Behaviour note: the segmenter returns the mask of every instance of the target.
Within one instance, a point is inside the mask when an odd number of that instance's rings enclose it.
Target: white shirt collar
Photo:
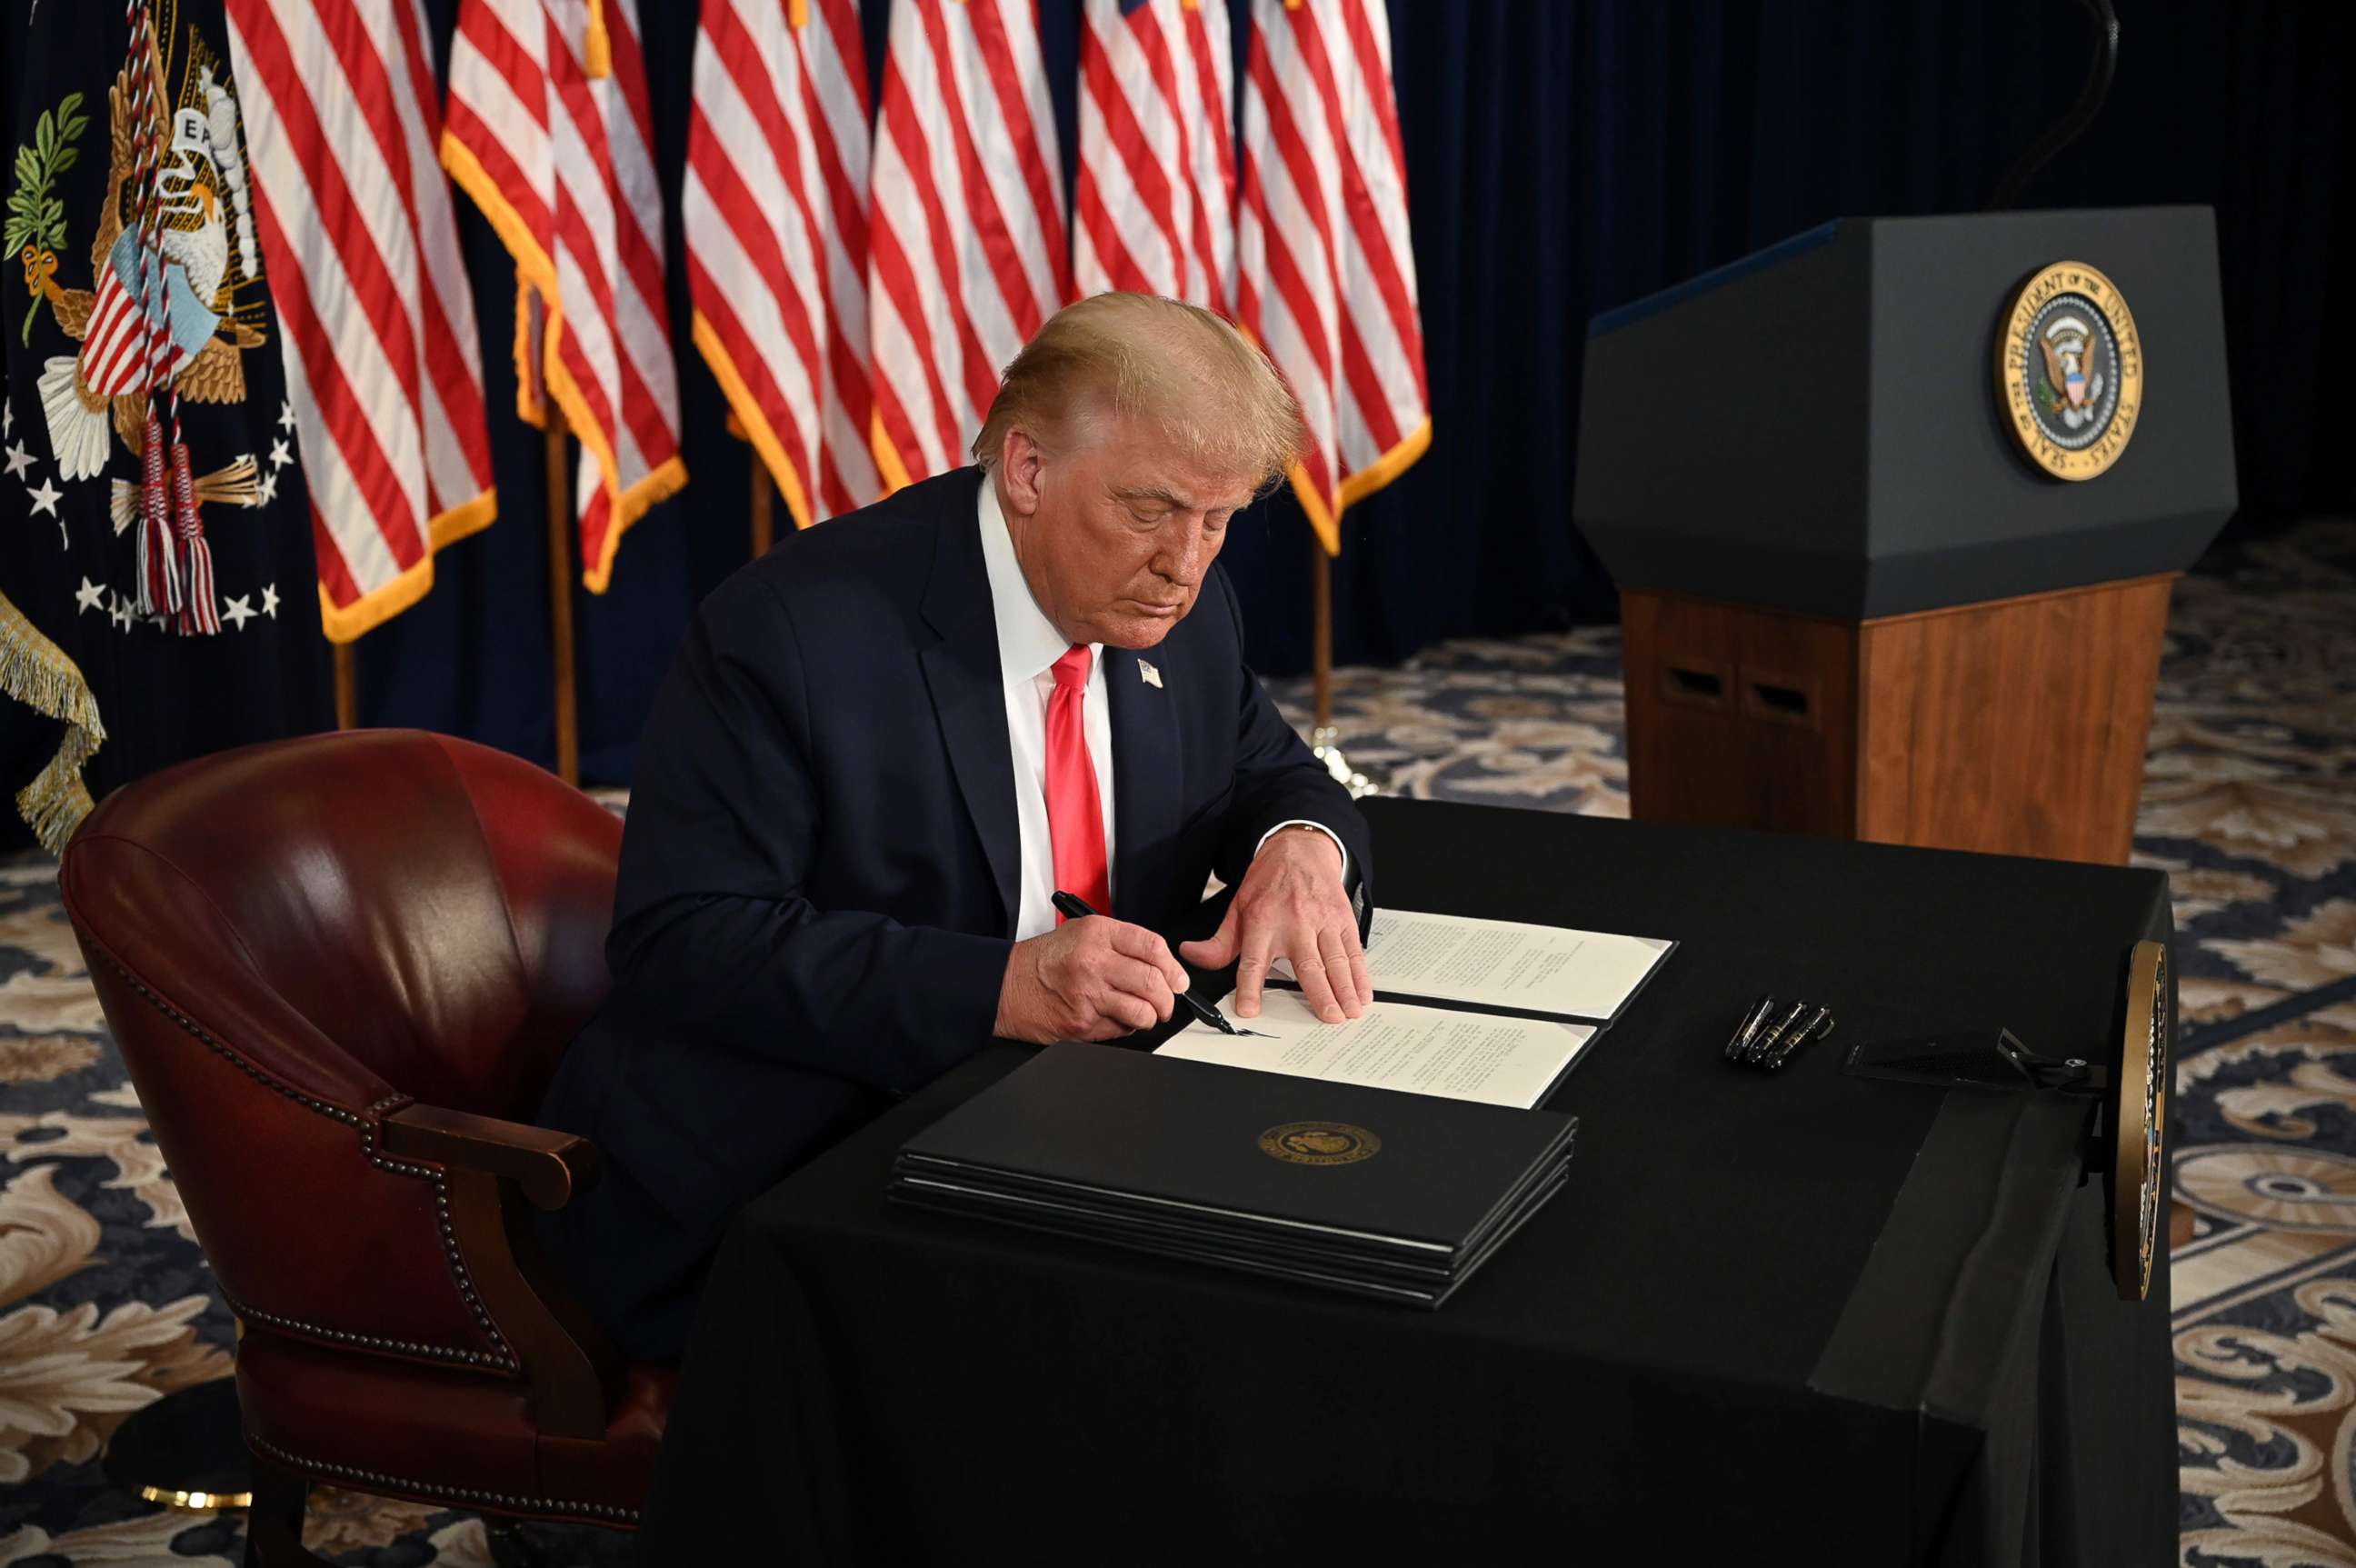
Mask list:
[[[1003,677],[1008,683],[1033,682],[1072,646],[1039,607],[1020,567],[1006,521],[995,492],[995,478],[985,470],[980,489],[979,523]],[[1092,670],[1102,659],[1102,645],[1091,643]]]

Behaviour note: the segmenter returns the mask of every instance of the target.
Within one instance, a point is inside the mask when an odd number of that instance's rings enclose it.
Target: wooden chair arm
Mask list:
[[[573,1134],[434,1106],[411,1104],[382,1119],[382,1145],[389,1155],[424,1160],[512,1180],[535,1207],[544,1210],[560,1209],[594,1182],[600,1167],[597,1149],[587,1139]]]
[[[449,1195],[448,1218],[481,1301],[519,1358],[533,1395],[534,1417],[543,1435],[589,1440],[602,1439],[621,1366],[615,1350],[545,1258],[523,1201],[548,1211],[561,1208],[593,1182],[600,1167],[595,1145],[580,1136],[435,1106],[411,1104],[381,1119],[380,1145],[390,1156],[435,1162],[445,1169]]]

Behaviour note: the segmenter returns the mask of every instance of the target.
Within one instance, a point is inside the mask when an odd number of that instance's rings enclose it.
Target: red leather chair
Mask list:
[[[315,1563],[298,1543],[304,1496],[313,1479],[496,1515],[634,1527],[671,1393],[669,1369],[621,1364],[541,1265],[521,1203],[557,1208],[594,1176],[596,1151],[583,1139],[523,1124],[567,1043],[609,988],[601,950],[610,917],[621,826],[608,811],[534,766],[467,742],[416,732],[368,730],[238,749],[177,767],[115,792],[85,821],[61,858],[62,893],[102,1004],[199,1240],[242,1329],[235,1369],[246,1438],[258,1467],[247,1563]]]

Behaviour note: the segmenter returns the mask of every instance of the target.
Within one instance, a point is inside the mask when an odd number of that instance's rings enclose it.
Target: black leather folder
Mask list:
[[[1547,1173],[1463,1261],[1448,1268],[1415,1268],[1377,1259],[1342,1256],[1304,1247],[1280,1248],[1231,1238],[1194,1239],[1173,1233],[1106,1222],[1079,1210],[1060,1214],[946,1197],[937,1185],[916,1182],[894,1183],[894,1197],[910,1205],[1119,1247],[1136,1251],[1253,1273],[1429,1308],[1440,1307],[1568,1178],[1568,1157],[1547,1167]]]
[[[1577,1122],[1566,1116],[1216,1066],[1098,1047],[1055,1046],[908,1142],[896,1161],[892,1197],[921,1207],[1435,1307],[1561,1186]]]

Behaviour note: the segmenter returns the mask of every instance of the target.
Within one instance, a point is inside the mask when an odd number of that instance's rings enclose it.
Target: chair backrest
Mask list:
[[[609,811],[539,768],[487,747],[421,731],[379,730],[319,736],[230,751],[182,765],[115,792],[85,822],[70,850],[65,875],[74,916],[134,967],[263,983],[346,1054],[415,1101],[527,1121],[558,1058],[609,987],[602,950],[611,914],[621,823]]]
[[[450,1233],[440,1171],[384,1157],[379,1121],[410,1101],[527,1121],[558,1058],[609,987],[602,950],[611,914],[621,823],[592,800],[519,758],[446,736],[390,730],[324,735],[230,751],[181,765],[115,791],[83,822],[62,855],[60,886],[99,994],[195,1228],[233,1307],[251,1321],[360,1348],[513,1373],[519,1363],[480,1302]]]

